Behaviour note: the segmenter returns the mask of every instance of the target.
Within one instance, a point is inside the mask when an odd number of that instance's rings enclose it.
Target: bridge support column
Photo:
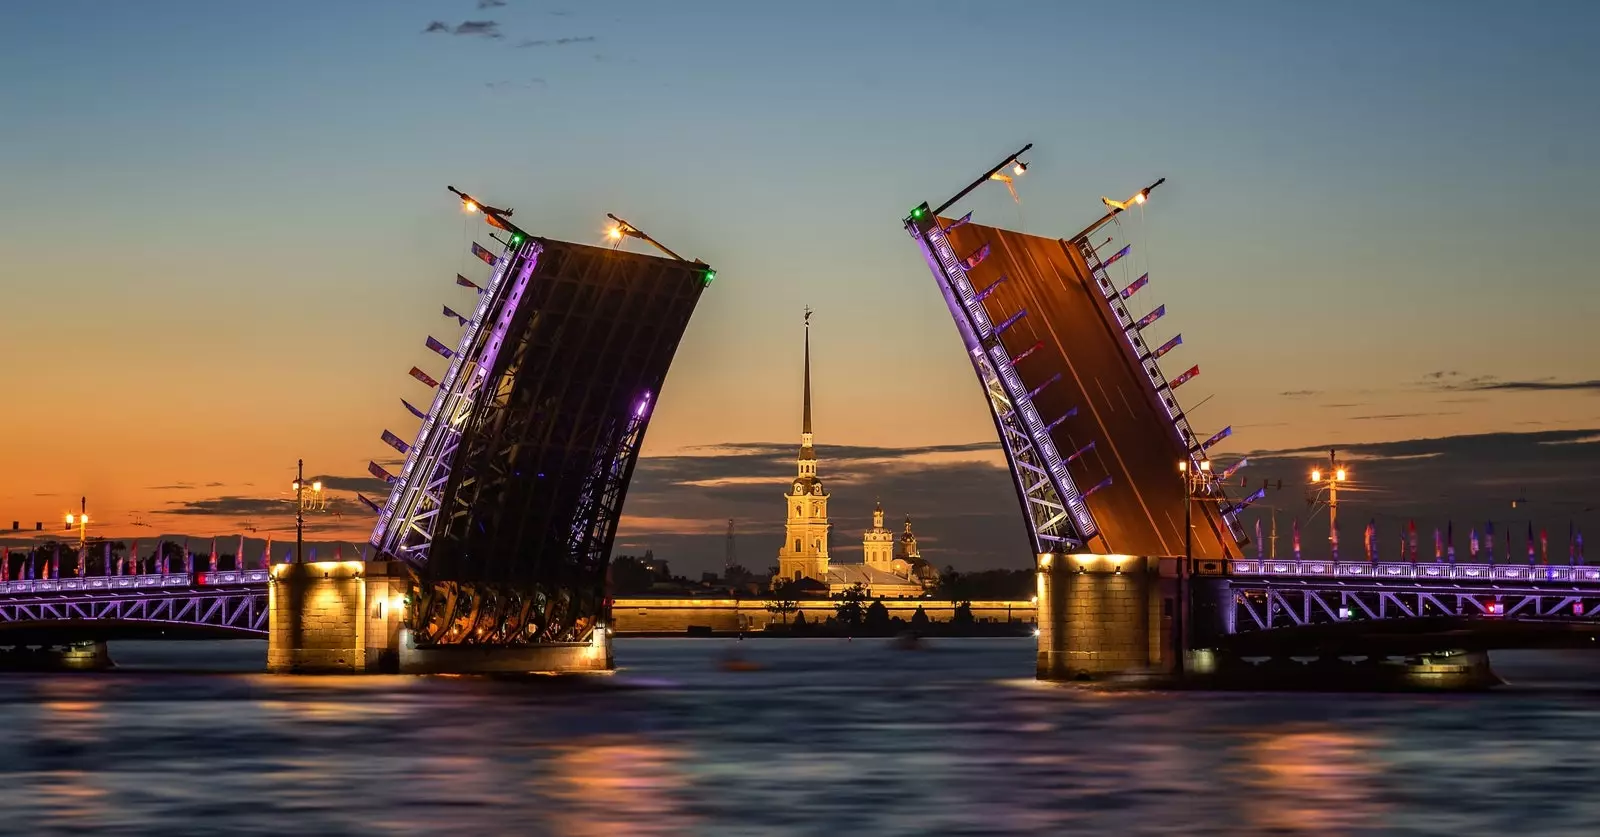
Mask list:
[[[1151,606],[1155,567],[1152,561],[1136,556],[1085,554],[1040,554],[1037,565],[1039,630],[1036,675],[1040,680],[1087,680],[1146,671],[1151,663]]]
[[[397,562],[365,562],[357,560],[274,565],[269,584],[269,625],[268,670],[275,673],[341,673],[398,671],[399,631],[411,582],[408,570]]]

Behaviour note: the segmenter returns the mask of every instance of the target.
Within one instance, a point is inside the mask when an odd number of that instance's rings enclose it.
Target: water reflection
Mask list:
[[[1580,688],[1430,697],[1163,693],[1109,694],[1031,684],[1032,649],[1025,640],[942,641],[912,655],[886,643],[768,640],[745,643],[760,669],[733,673],[715,665],[723,650],[715,641],[623,642],[617,652],[624,671],[598,685],[457,678],[291,678],[144,671],[0,678],[0,833],[177,833],[653,835],[676,834],[1307,834],[1526,831],[1589,833],[1600,812],[1589,786],[1600,771],[1600,726],[1593,694]],[[1600,660],[1567,662],[1564,667],[1592,665],[1587,681],[1600,681]]]
[[[1316,834],[1345,834],[1353,830],[1375,826],[1382,822],[1382,807],[1375,799],[1378,770],[1377,748],[1370,738],[1330,728],[1269,731],[1255,734],[1242,748],[1249,772],[1242,782],[1243,808],[1253,826],[1268,832]]]

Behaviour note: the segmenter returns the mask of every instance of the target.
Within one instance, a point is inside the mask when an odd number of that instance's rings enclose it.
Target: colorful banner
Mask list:
[[[427,414],[404,399],[402,399],[402,403],[411,414],[420,419],[427,419]]]
[[[1135,328],[1142,329],[1149,326],[1165,314],[1165,306],[1163,304],[1143,317],[1135,323]]]
[[[443,316],[452,317],[458,321],[458,325],[464,326],[467,322],[468,318],[457,313],[448,306],[443,306]]]
[[[1434,561],[1439,563],[1443,558],[1443,543],[1441,531],[1436,527],[1433,534],[1434,546]]]
[[[1224,470],[1219,478],[1219,480],[1224,482],[1230,478],[1238,471],[1247,465],[1249,459],[1245,458],[1233,464]]]
[[[1448,521],[1446,531],[1446,559],[1451,565],[1455,564],[1456,557],[1453,540],[1453,521]]]
[[[1180,375],[1170,383],[1169,387],[1174,390],[1195,377],[1200,373],[1200,369],[1197,364]]]
[[[1113,477],[1108,476],[1081,495],[1086,498],[1101,490],[1110,486],[1113,482]]]
[[[1135,293],[1148,283],[1149,274],[1145,273],[1121,291],[1120,295],[1123,300],[1127,300]]]
[[[414,366],[409,373],[412,377],[432,388],[438,386],[438,382],[429,376],[419,368]]]
[[[1096,444],[1093,440],[1092,440],[1068,457],[1065,462],[1070,463],[1080,458],[1094,449]]]
[[[500,218],[495,214],[485,210],[484,215],[485,222],[499,229],[510,231],[514,231],[509,223]]]
[[[1131,250],[1131,243],[1121,249],[1102,262],[1102,268],[1107,268],[1129,254]]]
[[[944,227],[943,229],[947,232],[962,226],[970,222],[972,217],[972,213],[970,210],[968,213]]]
[[[433,337],[429,336],[425,342],[426,347],[447,359],[454,357],[455,352],[444,344]]]
[[[387,483],[394,483],[396,478],[375,462],[369,462],[369,472],[375,477]]]
[[[1530,521],[1527,527],[1527,537],[1526,541],[1528,561],[1530,566],[1535,565],[1537,560],[1533,528]]]
[[[1300,530],[1298,518],[1295,518],[1292,525],[1292,546],[1294,558],[1297,561],[1301,560],[1301,545]]]
[[[1175,348],[1182,344],[1182,334],[1175,336],[1153,352],[1152,357],[1158,359]]]
[[[471,254],[478,258],[486,264],[493,266],[498,262],[498,258],[490,251],[473,241],[471,245]],[[474,284],[473,287],[478,287]]]
[[[1262,529],[1259,517],[1255,522],[1254,533],[1256,545],[1256,554],[1257,560],[1264,560],[1264,541],[1262,535]]]
[[[372,501],[361,494],[357,493],[357,499],[370,509],[375,514],[380,514],[381,512],[379,506]]]
[[[1202,450],[1208,450],[1221,441],[1231,436],[1232,431],[1231,426],[1227,426],[1202,444]]]
[[[1408,522],[1408,535],[1407,539],[1410,555],[1410,561],[1415,564],[1418,559],[1418,539],[1417,532],[1414,520]]]
[[[965,269],[970,270],[974,268],[986,258],[990,251],[990,246],[985,244],[962,262]]]
[[[409,452],[410,446],[391,431],[385,430],[381,436],[382,441],[394,448],[401,454],[405,454]]]
[[[463,275],[458,274],[456,278],[456,284],[459,286],[472,288],[478,291],[482,291],[482,287],[478,285]]]

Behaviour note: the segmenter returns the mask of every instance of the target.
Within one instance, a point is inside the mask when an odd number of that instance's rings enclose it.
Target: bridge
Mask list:
[[[706,263],[681,257],[630,223],[613,216],[612,245],[637,239],[660,254],[573,243],[531,234],[512,221],[513,210],[494,207],[452,188],[469,217],[481,218],[497,248],[474,242],[462,257],[478,268],[457,274],[455,284],[474,294],[473,305],[444,308],[461,335],[449,343],[430,336],[422,344],[447,363],[442,375],[414,365],[410,378],[433,393],[426,411],[401,399],[419,425],[412,435],[383,430],[381,440],[406,458],[397,474],[373,461],[368,470],[391,486],[383,506],[367,501],[377,515],[370,560],[281,563],[257,570],[17,580],[0,583],[0,646],[85,641],[103,645],[104,639],[148,635],[267,636],[271,671],[565,671],[607,669],[612,661],[604,574],[630,476],[672,358],[702,292],[716,276]]]
[[[1036,563],[1040,622],[1038,675],[1047,680],[1157,671],[1201,682],[1248,658],[1408,658],[1406,673],[1442,682],[1480,682],[1487,669],[1484,648],[1594,641],[1600,621],[1600,568],[1464,563],[1248,559],[1238,515],[1264,492],[1231,500],[1209,456],[1232,428],[1197,435],[1177,391],[1201,373],[1198,363],[1173,376],[1162,367],[1184,347],[1181,335],[1159,338],[1167,306],[1151,302],[1150,274],[1117,280],[1112,269],[1132,252],[1118,216],[1148,200],[1159,179],[1068,238],[1029,235],[946,213],[975,189],[1023,174],[1025,146],[941,205],[919,204],[903,219],[951,313],[1001,442]],[[391,487],[371,537],[377,560],[280,564],[260,570],[0,582],[0,644],[54,636],[105,638],[154,630],[269,637],[269,668],[275,671],[530,671],[609,668],[611,656],[604,574],[629,478],[673,354],[713,269],[681,257],[619,218],[610,237],[644,241],[662,254],[644,255],[532,236],[510,221],[511,215],[457,191],[465,207],[505,234],[497,253],[474,242],[471,254],[491,269],[488,280],[456,279],[477,293],[470,317],[445,308],[463,329],[453,348],[430,336],[426,346],[449,363],[439,379],[415,366],[410,375],[434,393],[428,410],[404,404],[421,423],[409,442],[388,430],[381,439],[406,458],[398,474],[370,465]]]
[[[949,212],[975,190],[999,180],[1015,195],[1030,145],[1012,154],[939,206],[919,203],[902,220],[945,300],[990,411],[1013,478],[1021,516],[1036,555],[1040,621],[1038,676],[1043,679],[1082,679],[1163,671],[1169,680],[1218,683],[1218,674],[1240,675],[1236,662],[1247,657],[1386,660],[1396,654],[1409,658],[1399,679],[1433,685],[1478,685],[1490,679],[1483,649],[1552,642],[1593,642],[1600,603],[1600,568],[1366,562],[1248,560],[1238,516],[1266,490],[1232,501],[1223,485],[1244,462],[1213,474],[1209,451],[1233,434],[1230,426],[1197,436],[1178,391],[1201,373],[1199,363],[1180,363],[1172,375],[1162,365],[1185,351],[1181,334],[1165,332],[1167,307],[1153,299],[1152,275],[1128,270],[1133,243],[1124,233],[1121,214],[1146,203],[1164,177],[1122,201],[1103,199],[1106,212],[1084,229],[1064,237],[1023,234]],[[1357,672],[1345,661],[1326,669],[1332,680],[1380,682],[1394,670]],[[1262,685],[1300,675],[1267,667],[1245,671],[1233,681]]]

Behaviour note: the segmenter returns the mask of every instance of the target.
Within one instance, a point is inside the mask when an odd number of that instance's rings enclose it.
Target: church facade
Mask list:
[[[908,516],[900,539],[884,527],[884,513],[880,502],[874,511],[873,528],[863,533],[863,561],[859,564],[831,563],[829,556],[828,496],[818,475],[818,463],[813,442],[808,308],[805,323],[803,412],[800,450],[797,459],[797,471],[784,498],[786,506],[785,540],[778,552],[778,571],[772,583],[795,583],[804,588],[837,596],[859,584],[871,595],[889,598],[922,596],[938,575],[920,556]]]

